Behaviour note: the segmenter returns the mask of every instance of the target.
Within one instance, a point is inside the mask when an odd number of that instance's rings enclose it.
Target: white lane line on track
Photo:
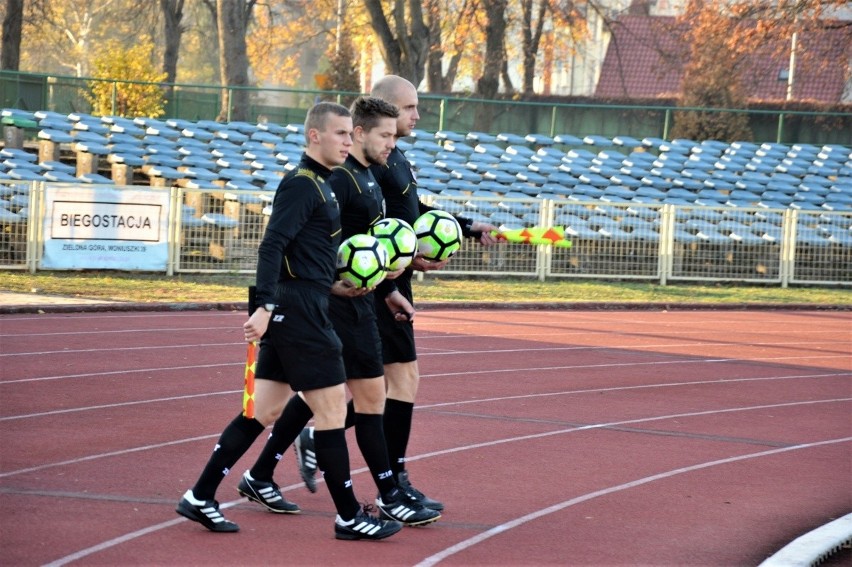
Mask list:
[[[850,442],[852,437],[826,440],[770,450],[706,462],[667,471],[588,493],[530,513],[505,522],[451,546],[420,561],[415,567],[430,567],[456,554],[464,551],[486,540],[509,531],[522,525],[567,508],[599,497],[630,489],[653,482],[692,472],[726,464],[758,458],[772,456],[792,451],[808,449],[834,444]]]
[[[774,404],[692,412],[626,420],[572,427],[534,434],[530,434],[436,451],[405,458],[408,462],[470,450],[518,441],[523,441],[548,437],[561,434],[608,428],[671,419],[767,409],[796,406],[852,401],[852,398],[841,398],[837,399],[811,400]],[[217,437],[221,434],[210,434],[156,445],[152,445],[87,456],[55,463],[48,463],[24,469],[10,471],[0,474],[1,478],[59,466],[71,465],[82,462],[171,445]],[[302,486],[296,483],[293,487]]]
[[[194,365],[132,369],[126,369],[111,371],[50,376],[19,379],[0,382],[0,386],[31,382],[47,381],[76,378],[81,378],[105,376],[124,374],[142,373],[168,371],[181,370],[192,370],[210,368],[237,366],[245,366],[245,362],[238,363],[234,362],[199,365]]]
[[[0,334],[0,338],[29,338],[34,337],[57,336],[96,335],[105,334],[105,335],[125,333],[136,334],[150,332],[167,332],[171,334],[186,331],[222,331],[222,326],[215,326],[213,327],[180,327],[158,328],[143,328],[104,330],[74,331],[60,332],[26,333],[20,333]]]
[[[633,350],[643,350],[663,348],[676,348],[686,346],[707,346],[703,343],[694,343],[690,345],[684,345],[680,343],[664,343],[660,344],[635,346],[627,348],[617,347],[580,346],[548,348],[540,349],[500,349],[480,351],[465,351],[429,352],[421,353],[421,356],[456,356],[464,354],[493,354],[527,352],[557,352],[587,350],[592,351]],[[25,378],[0,382],[0,385],[43,380],[58,380],[64,378],[78,378],[86,376],[94,376],[138,372],[155,372],[159,370],[174,370],[200,368],[207,368],[212,365],[203,365],[195,366],[190,365],[159,368],[128,369],[109,372],[98,372]],[[752,361],[767,360],[789,360],[821,358],[848,358],[848,354],[833,356],[804,357],[800,356],[767,358],[769,357],[739,359],[731,358],[705,359],[709,362],[724,362],[740,360]],[[575,368],[594,368],[595,364],[590,366],[566,366],[546,367],[541,369],[565,370]],[[515,369],[482,370],[478,373],[491,372],[509,372]],[[445,373],[420,376],[453,376],[458,373]],[[238,343],[224,343],[225,346],[244,345],[243,341]],[[671,364],[679,361],[661,361],[660,364]],[[538,369],[534,368],[525,368],[516,370],[529,371]],[[28,356],[34,356],[42,353],[27,353]],[[234,366],[244,365],[240,362],[234,362]],[[701,360],[690,360],[684,362],[701,362]],[[220,364],[215,366],[228,366],[228,364]],[[92,349],[99,352],[104,349]],[[57,351],[65,353],[75,351]],[[194,347],[201,345],[184,345]],[[649,364],[649,362],[643,362],[638,364]],[[709,343],[714,346],[719,343]]]
[[[220,347],[240,345],[245,346],[245,341],[237,342],[197,344],[173,345],[175,344],[110,348],[78,349],[74,349],[51,351],[44,351],[9,353],[0,354],[0,357],[35,356],[39,356],[59,354],[77,354],[97,352],[98,353],[110,353],[122,351],[136,351],[166,349],[197,348]]]
[[[511,396],[494,399],[501,400],[530,397],[561,395],[567,395],[579,393],[611,391],[678,386],[684,386],[706,384],[720,384],[728,382],[756,381],[767,380],[781,380],[793,378],[814,378],[846,376],[851,373],[836,373],[784,376],[738,378],[707,381],[700,381],[604,388],[562,392],[554,392],[543,394],[529,394],[521,396]],[[184,398],[169,397],[135,401],[116,404],[109,404],[43,412],[0,417],[0,421],[3,421],[82,411],[95,411],[128,405],[133,405],[171,401]],[[484,399],[458,402],[448,402],[444,404],[418,405],[417,409],[469,403],[480,403]],[[209,392],[184,397],[198,397],[236,394],[239,390],[225,390],[227,391]],[[546,370],[551,368],[527,368],[516,370],[524,372]],[[451,375],[481,374],[483,371],[468,371],[459,373],[454,373]],[[425,378],[437,376],[448,376],[444,374],[425,374],[420,377]],[[108,374],[106,375],[126,373],[128,371],[114,371],[95,375]],[[208,365],[204,367],[235,366],[229,363],[222,365]],[[197,367],[173,367],[162,370],[172,370]],[[32,381],[32,379],[3,383],[10,384],[17,382]],[[138,372],[148,372],[159,369],[146,369]],[[634,363],[635,366],[646,365],[650,363]],[[608,367],[617,365],[610,364],[606,365],[597,365]],[[91,376],[87,374],[78,376]]]
[[[22,469],[0,473],[0,478],[7,477],[34,472],[50,468],[69,465],[73,465],[88,461],[134,453],[187,443],[217,438],[220,434],[210,434],[173,441],[136,447],[98,454],[90,455],[69,460],[52,463],[47,463]]]
[[[725,459],[710,461],[668,471],[592,492],[514,519],[460,542],[426,558],[418,564],[424,567],[433,565],[450,556],[465,550],[485,540],[508,531],[525,523],[574,505],[599,497],[637,487],[652,482],[710,467],[798,450],[851,441],[852,437],[820,441],[753,453]],[[190,520],[178,518],[143,528],[78,551],[46,564],[46,567],[58,567],[143,536]],[[239,499],[220,504],[220,509],[225,509],[240,503],[244,499]],[[503,440],[505,442],[527,439],[531,436],[523,436],[518,438]],[[297,484],[286,488],[282,487],[282,493],[301,485]],[[413,460],[425,459],[427,455],[418,455]],[[466,448],[457,448],[446,453],[457,452]],[[576,428],[564,432],[576,431],[587,428]],[[468,448],[478,448],[480,445],[473,445]],[[428,456],[433,456],[440,453],[432,453]],[[364,472],[366,469],[352,472]],[[733,408],[725,411],[735,411]]]

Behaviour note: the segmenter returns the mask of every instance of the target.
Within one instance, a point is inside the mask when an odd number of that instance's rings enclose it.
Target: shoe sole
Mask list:
[[[295,510],[287,510],[276,508],[271,507],[268,505],[260,498],[239,488],[237,490],[240,495],[246,498],[251,501],[255,502],[261,505],[270,512],[278,514],[301,514],[301,509],[297,507]]]
[[[399,529],[383,534],[379,536],[371,536],[363,534],[351,534],[345,533],[343,534],[335,532],[335,538],[341,540],[350,541],[361,540],[365,540],[374,541],[384,539],[399,532],[402,528],[401,524]]]
[[[410,527],[420,527],[436,522],[442,517],[440,513],[435,517],[417,521],[405,521],[394,517],[386,513],[380,508],[379,508],[382,516],[390,520],[396,521],[401,523],[405,526]]]
[[[239,527],[234,524],[235,528],[228,527],[224,529],[217,528],[215,524],[210,525],[198,517],[194,511],[183,508],[182,503],[179,503],[175,510],[180,515],[190,520],[200,524],[210,531],[221,533],[234,533],[239,531]]]

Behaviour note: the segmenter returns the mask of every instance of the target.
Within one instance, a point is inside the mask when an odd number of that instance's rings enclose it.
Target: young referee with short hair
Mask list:
[[[332,168],[344,162],[351,148],[352,122],[349,110],[334,103],[319,103],[310,109],[305,122],[306,149],[297,169],[285,175],[276,193],[269,223],[258,252],[257,285],[257,308],[244,325],[245,341],[260,340],[255,383],[255,419],[238,415],[225,429],[194,487],[184,494],[175,511],[215,532],[235,532],[240,528],[223,517],[214,495],[223,478],[268,425],[276,421],[294,390],[301,392],[316,424],[315,441],[318,465],[324,471],[326,483],[337,510],[335,537],[339,539],[380,539],[395,534],[402,526],[399,522],[376,519],[361,508],[353,492],[344,423],[346,411],[345,376],[339,340],[328,317],[329,294],[352,296],[365,293],[336,279],[336,256],[341,234],[339,206],[328,183]],[[240,481],[239,491],[247,496],[261,495],[276,503],[275,512],[299,513],[298,506],[284,500],[276,483],[255,480],[247,472]],[[299,431],[311,416],[307,416],[295,432]]]

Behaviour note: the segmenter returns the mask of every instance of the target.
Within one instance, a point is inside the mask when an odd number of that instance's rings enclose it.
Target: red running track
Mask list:
[[[499,311],[422,310],[416,319],[422,379],[409,457],[414,484],[448,505],[442,520],[429,527],[408,529],[382,542],[344,542],[333,539],[333,506],[323,486],[312,495],[299,483],[291,450],[276,473],[286,495],[304,508],[301,516],[275,516],[237,497],[236,482],[260,449],[259,441],[224,482],[218,496],[227,516],[241,525],[239,534],[214,534],[174,514],[175,502],[199,473],[220,432],[240,409],[242,373],[241,313],[218,311],[9,315],[1,317],[0,443],[0,548],[4,565],[497,565],[756,565],[795,537],[852,510],[852,315],[847,312],[762,311],[686,312]],[[375,492],[350,433],[356,494],[368,502]]]

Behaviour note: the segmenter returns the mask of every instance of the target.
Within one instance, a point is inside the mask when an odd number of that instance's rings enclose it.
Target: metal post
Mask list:
[[[117,101],[117,81],[112,81],[111,98],[111,113],[114,117],[116,115]]]
[[[446,98],[441,98],[439,105],[439,118],[438,129],[439,131],[444,130],[445,111],[446,107]]]
[[[668,134],[670,126],[671,113],[671,109],[666,109],[664,119],[663,135],[663,139],[668,139]]]

